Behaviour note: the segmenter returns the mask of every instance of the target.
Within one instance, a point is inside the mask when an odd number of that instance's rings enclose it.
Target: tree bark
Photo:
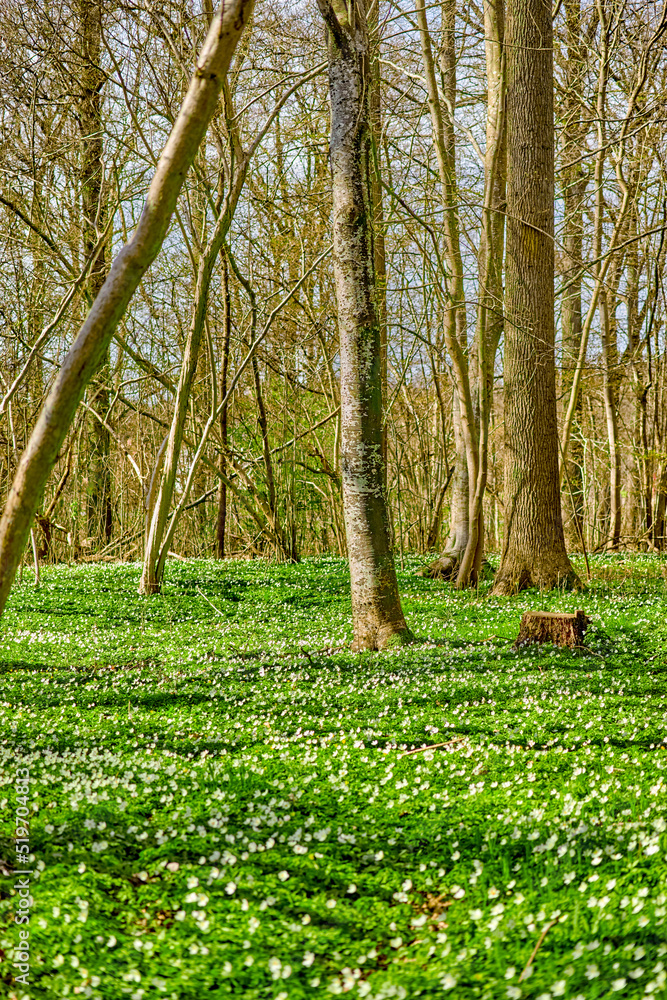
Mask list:
[[[438,62],[443,86],[438,86],[425,0],[416,0],[415,4],[434,145],[439,176],[443,214],[444,256],[448,271],[447,300],[444,310],[443,329],[445,344],[451,359],[455,380],[452,404],[452,416],[455,440],[455,457],[450,510],[450,530],[443,555],[423,571],[425,575],[451,579],[457,576],[461,560],[470,541],[470,517],[471,489],[476,485],[478,468],[478,440],[467,350],[465,295],[460,238],[454,121],[456,93],[456,57],[454,40],[456,13],[456,0],[445,0],[442,5],[442,36]]]
[[[584,226],[584,207],[583,202],[588,180],[588,170],[581,156],[585,143],[587,127],[582,121],[581,87],[586,68],[586,48],[583,39],[583,23],[580,0],[568,0],[564,3],[565,17],[565,88],[562,100],[563,116],[561,137],[562,145],[561,181],[564,213],[561,267],[563,290],[561,306],[562,354],[561,388],[564,396],[568,398],[571,390],[582,338],[582,261]],[[578,542],[584,531],[583,462],[583,447],[580,438],[575,437],[570,446],[570,456],[567,461],[567,476],[571,489],[571,514],[574,524],[572,539]],[[581,421],[582,403],[579,396],[575,413],[577,423]]]
[[[365,0],[317,0],[327,27],[331,121],[330,151],[333,185],[334,271],[338,312],[341,366],[342,473],[344,510],[350,571],[355,650],[378,649],[412,640],[400,604],[394,561],[389,542],[389,527],[383,468],[382,437],[381,321],[377,305],[373,224],[371,113],[369,95],[370,74]]]
[[[502,278],[505,222],[506,182],[505,66],[504,49],[504,0],[486,0],[484,10],[487,86],[488,97],[484,167],[485,180],[479,255],[479,299],[475,345],[477,412],[477,446],[476,479],[470,484],[469,521],[469,538],[459,566],[456,584],[459,589],[478,582],[483,561],[484,539],[483,501],[487,483],[489,426],[493,397],[493,379],[496,354],[503,329],[503,287]]]
[[[220,385],[219,391],[220,399],[224,400],[227,393],[227,382],[231,333],[231,300],[229,288],[229,274],[226,256],[223,250],[221,262],[222,266],[223,334],[221,353],[221,362]],[[227,486],[225,480],[221,478],[219,490],[215,537],[214,554],[217,559],[225,559],[225,543],[227,512]],[[228,406],[224,404],[220,416],[220,427],[221,451],[220,466],[222,474],[226,475],[227,470],[228,422]]]
[[[4,608],[45,484],[86,387],[102,360],[112,337],[143,275],[157,255],[164,239],[183,183],[216,108],[223,81],[239,39],[252,11],[253,0],[225,0],[213,22],[198,60],[196,69],[177,119],[158,163],[138,226],[132,238],[118,254],[104,284],[62,365],[45,402],[18,468],[0,524],[0,614]]]
[[[77,8],[81,63],[80,70],[81,90],[78,103],[81,150],[80,172],[81,184],[81,214],[83,259],[87,260],[95,250],[99,232],[104,230],[106,221],[103,187],[104,172],[103,151],[102,90],[105,77],[100,65],[102,33],[102,19],[104,0],[79,0]],[[92,414],[88,419],[87,526],[88,535],[97,543],[108,544],[111,538],[113,522],[111,488],[111,437],[105,425],[109,403],[109,352],[108,347],[90,383],[89,400],[104,420],[99,422]],[[91,302],[97,297],[106,277],[105,245],[102,245],[91,268],[87,284],[87,296]]]
[[[582,647],[583,639],[590,620],[582,610],[577,610],[574,614],[531,611],[524,613],[521,620],[519,633],[514,644],[515,648],[531,644],[538,644],[549,643],[563,647]]]
[[[219,216],[212,234],[198,264],[194,306],[183,357],[169,437],[158,495],[147,531],[143,569],[139,587],[139,594],[152,595],[160,593],[168,549],[163,544],[173,498],[191,391],[197,368],[207,314],[209,291],[214,268],[233,217],[234,211],[245,179],[249,158],[242,157],[235,170],[224,206],[219,206]]]
[[[609,484],[610,512],[608,538],[606,548],[610,550],[617,550],[620,544],[621,524],[621,457],[619,443],[618,416],[618,354],[615,319],[610,315],[610,297],[615,304],[615,295],[609,295],[606,289],[602,289],[599,300],[599,306],[602,346],[603,374],[603,397],[609,449]]]
[[[552,14],[550,0],[514,0],[508,8],[506,31],[507,73],[507,235],[504,404],[505,424],[505,533],[502,559],[494,588],[495,594],[511,594],[531,585],[547,589],[581,585],[569,561],[564,544],[559,485],[554,336],[554,156]]]
[[[373,211],[373,223],[376,293],[376,297],[380,334],[382,394],[384,403],[387,399],[388,383],[387,352],[388,346],[387,309],[387,269],[384,226],[384,212],[382,188],[381,147],[382,125],[379,18],[379,3],[372,3],[368,12],[369,20],[368,28],[370,54],[370,104],[372,145],[371,172],[371,187]],[[383,465],[385,478],[384,487],[387,491],[387,482],[388,438],[386,417],[383,412],[383,432],[382,437]]]

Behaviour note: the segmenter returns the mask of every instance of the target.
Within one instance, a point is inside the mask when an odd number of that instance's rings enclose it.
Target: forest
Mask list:
[[[667,997],[666,903],[667,517],[667,5],[647,0],[421,0],[54,0],[5,0],[0,11],[0,776],[0,977],[11,1000],[199,998],[204,994],[275,1000],[336,996],[501,1000]]]

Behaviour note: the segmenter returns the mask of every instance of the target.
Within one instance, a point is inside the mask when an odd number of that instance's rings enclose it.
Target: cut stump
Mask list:
[[[533,643],[551,643],[558,646],[571,648],[582,645],[584,636],[590,620],[580,608],[575,614],[538,612],[527,612],[522,616],[519,633],[514,644],[515,648]]]

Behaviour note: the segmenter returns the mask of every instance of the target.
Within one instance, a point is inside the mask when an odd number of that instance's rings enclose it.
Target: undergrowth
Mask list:
[[[653,556],[605,556],[592,559],[593,579],[584,595],[530,592],[509,600],[451,590],[451,586],[414,576],[414,559],[399,573],[404,610],[419,643],[380,654],[351,654],[349,580],[344,562],[326,558],[288,567],[258,562],[171,562],[163,596],[139,598],[137,565],[49,568],[37,593],[29,582],[16,586],[0,628],[1,741],[4,886],[0,902],[3,996],[50,1000],[66,997],[196,1000],[208,995],[295,1000],[349,993],[352,998],[531,998],[666,997],[666,805],[667,604],[661,559]],[[13,887],[15,776],[28,767],[32,882],[30,986],[12,985],[17,895]],[[591,618],[586,650],[512,647],[526,609],[573,611],[581,606]]]

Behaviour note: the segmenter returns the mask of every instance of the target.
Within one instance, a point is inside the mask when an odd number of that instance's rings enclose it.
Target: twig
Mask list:
[[[400,755],[401,757],[422,752],[433,749],[447,746],[465,741],[466,737],[454,737],[453,739],[443,742],[410,750]]]
[[[549,922],[541,933],[535,946],[519,978],[518,982],[522,981],[527,977],[528,971],[534,960],[541,946],[544,941],[549,930],[560,921],[562,915]]]
[[[197,586],[197,591],[218,614],[223,617],[226,617],[223,612],[220,611],[210,600],[203,592],[199,586]]]
[[[591,655],[596,656],[604,660],[606,658],[601,654],[597,653],[589,648],[583,645],[574,645],[571,649],[579,649],[590,654]]]

